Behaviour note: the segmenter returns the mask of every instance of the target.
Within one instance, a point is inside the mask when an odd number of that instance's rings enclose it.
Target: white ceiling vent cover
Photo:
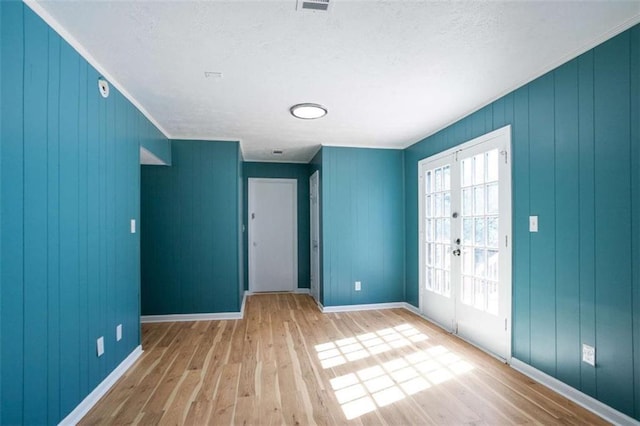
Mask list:
[[[323,11],[327,11],[329,7],[329,0],[297,0],[297,10],[302,10]]]

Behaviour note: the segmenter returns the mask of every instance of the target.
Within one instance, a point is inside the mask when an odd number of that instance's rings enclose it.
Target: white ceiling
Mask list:
[[[296,0],[254,1],[86,1],[55,0],[28,3],[122,91],[171,139],[240,140],[245,160],[307,162],[321,145],[403,148],[427,136],[640,21],[640,1],[508,1],[504,2],[376,1],[331,0],[329,12],[296,11]],[[321,103],[328,108],[328,116],[314,121],[297,120],[288,113],[291,105],[303,102]],[[222,78],[205,77],[205,71],[222,72]],[[286,153],[275,158],[270,152],[277,147]]]

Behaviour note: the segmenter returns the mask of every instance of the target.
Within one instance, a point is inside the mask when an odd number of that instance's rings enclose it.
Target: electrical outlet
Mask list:
[[[116,340],[119,341],[122,339],[122,324],[118,324],[116,328]]]
[[[355,281],[355,291],[361,291],[361,282],[359,281]]]
[[[529,228],[530,232],[538,232],[538,216],[530,216],[529,219]]]
[[[591,346],[584,344],[582,346],[582,361],[593,366],[595,366],[595,358],[596,360],[595,348]]]
[[[136,221],[135,219],[131,219],[130,222],[130,233],[135,234],[136,232]]]
[[[104,339],[102,336],[97,339],[96,348],[98,357],[102,356],[104,353]]]

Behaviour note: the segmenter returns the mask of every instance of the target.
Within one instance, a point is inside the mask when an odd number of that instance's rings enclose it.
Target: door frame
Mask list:
[[[287,290],[294,292],[298,287],[298,233],[297,190],[297,179],[281,178],[248,178],[247,202],[248,228],[248,273],[249,291],[254,293],[255,287],[254,281],[255,273],[255,254],[253,249],[252,238],[254,231],[254,223],[251,216],[252,214],[253,194],[256,189],[255,184],[260,182],[265,183],[285,183],[292,186],[293,202],[292,210],[293,224],[293,238],[292,242],[293,248],[293,279],[292,288]]]
[[[506,294],[506,348],[506,362],[510,363],[512,355],[512,338],[513,304],[512,300],[513,290],[513,279],[512,275],[513,267],[513,230],[512,226],[513,204],[512,181],[513,170],[511,154],[512,150],[512,142],[511,125],[507,125],[446,150],[435,154],[419,161],[417,166],[418,184],[418,226],[419,240],[418,244],[419,266],[419,309],[422,315],[429,320],[434,322],[422,312],[425,289],[425,234],[423,217],[424,213],[424,181],[421,171],[424,164],[450,156],[456,155],[456,153],[497,138],[506,138],[506,150],[505,159],[508,163],[508,176],[500,180],[500,192],[507,191],[509,201],[506,214],[500,213],[501,228],[506,229],[506,245],[505,252],[508,256],[508,261],[504,262],[507,270],[499,274],[509,281],[505,286]],[[447,331],[454,332],[451,327],[436,322],[436,324]],[[453,288],[451,297],[458,297]],[[487,352],[501,359],[502,358],[494,353]],[[474,342],[469,342],[475,346]]]
[[[320,220],[320,196],[319,191],[320,175],[320,171],[316,170],[309,178],[310,200],[310,292],[312,297],[319,303],[320,293],[320,251],[321,247],[320,230],[319,224]],[[313,239],[314,233],[317,237],[317,249],[314,255],[314,243]],[[313,266],[314,262],[317,264],[315,282],[313,279]],[[314,188],[313,181],[315,180],[315,190],[316,203],[314,209],[313,198],[314,195],[312,189]]]

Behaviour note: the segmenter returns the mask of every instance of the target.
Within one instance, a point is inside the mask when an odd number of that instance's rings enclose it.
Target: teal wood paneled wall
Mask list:
[[[1,424],[56,424],[71,411],[140,343],[139,326],[139,234],[130,234],[130,219],[139,219],[139,142],[143,139],[164,140],[163,136],[113,87],[107,100],[100,97],[97,87],[98,73],[22,2],[0,2],[1,61],[0,88],[1,115],[0,258],[1,300]],[[105,338],[105,355],[96,357],[96,339],[101,336]],[[115,330],[118,324],[123,324],[123,339],[116,343]]]
[[[323,304],[327,306],[404,301],[404,220],[403,151],[395,150],[322,147],[322,200]],[[362,291],[354,291],[355,280],[362,282]]]
[[[159,139],[152,137],[147,137],[140,140],[140,145],[152,153],[161,160],[167,165],[170,166],[171,164],[171,141],[167,139]],[[148,126],[155,128],[151,122],[148,122]]]
[[[243,167],[244,172],[243,223],[248,231],[248,178],[282,178],[297,179],[297,218],[298,240],[298,288],[309,288],[310,282],[310,259],[309,190],[309,166],[305,164],[281,163],[249,162],[244,162]],[[244,240],[245,247],[244,256],[246,260],[244,269],[244,288],[248,290],[248,233],[244,234]]]
[[[238,312],[240,308],[239,284],[240,280],[239,232],[240,228],[239,195],[239,144],[235,142],[172,140],[172,167],[142,166],[141,205],[142,315],[229,312]]]
[[[639,124],[640,29],[638,25],[430,137],[405,150],[406,220],[406,293],[408,302],[418,306],[418,234],[417,163],[422,159],[508,124],[512,127],[513,199],[513,356],[631,416],[640,419],[640,237],[640,139]],[[597,369],[581,362],[581,343],[596,345]],[[540,233],[528,233],[528,215],[539,215]]]

